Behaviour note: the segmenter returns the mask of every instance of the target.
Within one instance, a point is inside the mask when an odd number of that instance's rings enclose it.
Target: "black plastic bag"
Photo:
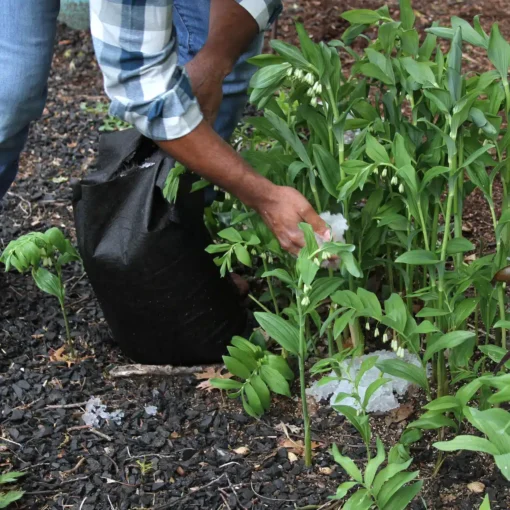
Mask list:
[[[210,255],[204,251],[211,240],[203,221],[204,195],[202,191],[189,193],[196,177],[188,172],[181,176],[176,203],[172,206],[163,198],[162,189],[174,162],[151,141],[132,130],[103,135],[100,143],[98,169],[73,187],[73,204],[79,250],[87,273],[114,338],[120,345],[124,353],[138,363],[187,365],[220,361],[232,336],[243,333],[247,323],[246,316],[239,294],[230,278],[222,278]]]

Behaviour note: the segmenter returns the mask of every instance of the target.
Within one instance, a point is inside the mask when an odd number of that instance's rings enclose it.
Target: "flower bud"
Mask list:
[[[286,73],[288,77],[291,77],[293,75],[294,71],[292,67],[290,67],[287,71],[287,73]]]
[[[309,97],[313,97],[315,94],[315,92],[313,88],[308,88],[306,94]]]
[[[313,86],[315,82],[315,80],[314,75],[310,72],[308,73],[307,73],[305,77],[305,81],[310,85]]]
[[[403,193],[405,189],[404,190],[404,186],[402,183],[400,184],[398,189],[400,193]]]
[[[322,254],[322,260],[328,260],[332,258],[332,254],[327,251],[323,251]]]
[[[375,338],[379,337],[380,333],[378,327],[376,327],[374,332],[374,336]]]
[[[257,254],[256,250],[254,249],[251,250],[251,255],[256,256]]]
[[[403,358],[405,354],[404,349],[402,346],[400,346],[397,351],[397,356],[401,358]]]
[[[294,71],[294,75],[298,80],[302,80],[304,75],[303,71],[301,69],[297,69]]]
[[[387,343],[389,340],[388,334],[386,333],[384,333],[383,336],[383,343]]]
[[[305,283],[303,289],[305,294],[306,294],[311,290],[311,286],[310,286],[306,284]]]
[[[384,168],[381,175],[382,175],[383,178],[387,176],[387,168]]]
[[[225,193],[225,200],[230,200],[231,196],[230,193],[226,192]]]
[[[395,176],[393,176],[390,182],[391,182],[391,185],[397,185],[398,183],[398,178]]]
[[[393,339],[391,343],[391,347],[393,351],[397,351],[398,347],[398,343],[396,339]]]
[[[320,267],[320,262],[318,258],[316,256],[313,261],[313,263]]]
[[[322,93],[323,89],[321,83],[317,82],[316,81],[315,87],[316,85],[316,91],[317,95],[320,95]]]
[[[267,259],[269,264],[272,264],[273,262],[273,258],[271,254],[268,254],[268,255]]]
[[[301,304],[304,306],[308,306],[310,303],[310,298],[308,296],[304,296],[302,300],[301,299]]]
[[[313,97],[310,102],[311,106],[315,108],[316,106],[317,108],[318,103],[318,99],[317,97]]]
[[[370,325],[368,321],[367,321],[365,325],[365,329],[368,331],[370,331]]]
[[[260,254],[260,258],[264,260],[267,258],[266,252],[265,254],[264,252]]]
[[[376,167],[373,171],[374,174],[377,175],[379,174],[379,169]]]

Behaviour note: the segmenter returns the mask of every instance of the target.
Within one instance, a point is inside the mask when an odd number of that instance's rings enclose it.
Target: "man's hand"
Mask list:
[[[299,228],[299,223],[304,222],[310,224],[314,231],[322,237],[329,238],[329,229],[327,225],[315,211],[303,195],[293,188],[274,185],[274,188],[267,198],[254,205],[254,207],[277,238],[283,249],[295,255],[299,253],[300,249],[305,245],[303,232]]]

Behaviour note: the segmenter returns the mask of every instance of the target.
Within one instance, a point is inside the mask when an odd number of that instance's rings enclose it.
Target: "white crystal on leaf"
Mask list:
[[[108,420],[120,425],[125,413],[121,410],[115,410],[110,413],[106,411],[106,405],[101,402],[100,398],[91,396],[86,405],[85,412],[82,416],[84,423],[89,426],[96,427],[100,426],[103,420]]]
[[[367,412],[387,412],[400,406],[396,396],[403,396],[408,390],[411,384],[404,379],[387,374],[383,374],[383,378],[390,379],[371,396],[367,408]],[[354,391],[354,386],[348,379],[339,381],[331,381],[321,386],[316,381],[307,390],[307,394],[313,397],[318,401],[329,399],[330,405],[347,405],[359,410],[360,406],[353,397],[348,397],[337,402],[338,395],[344,393],[352,395]],[[349,373],[350,380],[354,380],[364,360],[371,357],[378,357],[378,361],[389,359],[397,359],[396,352],[381,350],[341,363],[341,370],[343,374]],[[360,398],[363,399],[370,384],[380,378],[382,372],[374,366],[363,375],[358,388]],[[403,360],[411,364],[421,367],[421,362],[417,356],[405,350]],[[335,378],[335,373],[331,372],[330,376]]]

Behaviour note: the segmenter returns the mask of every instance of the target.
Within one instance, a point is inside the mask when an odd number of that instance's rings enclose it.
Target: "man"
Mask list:
[[[246,101],[246,90],[253,71],[245,60],[258,52],[261,46],[261,33],[281,9],[279,0],[163,0],[91,0],[91,26],[97,58],[105,79],[105,88],[112,101],[111,112],[135,126],[141,133],[153,140],[165,151],[188,168],[234,195],[258,212],[286,250],[296,254],[303,245],[303,236],[298,227],[299,222],[308,222],[320,235],[325,235],[327,227],[304,197],[295,189],[275,185],[254,171],[226,142],[240,117]],[[0,68],[3,72],[0,87],[0,199],[4,195],[16,175],[19,155],[26,140],[29,123],[41,114],[46,96],[46,84],[51,58],[59,0],[4,0],[0,14]]]

